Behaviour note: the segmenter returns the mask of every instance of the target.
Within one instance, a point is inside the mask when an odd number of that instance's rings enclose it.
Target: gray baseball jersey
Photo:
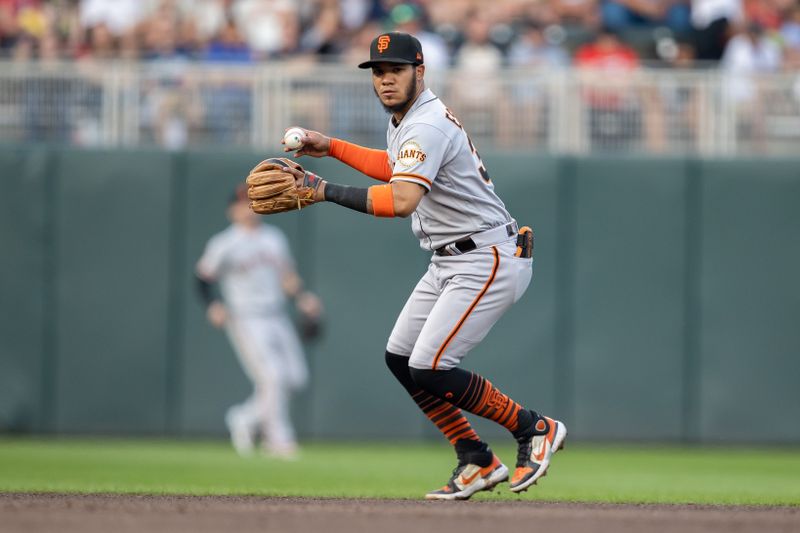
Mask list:
[[[387,135],[388,154],[393,170],[391,181],[407,181],[419,184],[428,190],[412,216],[412,229],[423,249],[432,250],[475,233],[506,224],[512,220],[503,203],[494,191],[494,187],[476,150],[460,123],[432,91],[426,89],[418,97],[398,126],[390,119]]]
[[[232,225],[210,239],[202,256],[197,265],[197,273],[203,277],[219,281],[222,294],[228,309],[235,314],[260,314],[280,311],[286,302],[282,285],[282,276],[287,268],[293,268],[293,262],[285,236],[278,228],[263,225],[251,230]]]
[[[482,340],[507,309],[522,296],[531,281],[533,260],[516,256],[516,235],[507,232],[513,220],[497,195],[477,151],[457,119],[431,91],[424,90],[398,125],[390,122],[387,139],[390,159],[393,165],[393,181],[410,181],[428,189],[413,215],[412,226],[424,249],[433,250],[471,235],[478,248],[462,255],[433,255],[428,270],[419,282],[399,315],[387,344],[387,352],[410,356],[409,366],[421,369],[447,369],[456,367],[471,349]]]

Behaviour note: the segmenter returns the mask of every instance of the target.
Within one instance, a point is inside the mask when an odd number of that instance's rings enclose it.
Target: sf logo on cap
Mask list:
[[[378,40],[377,49],[379,53],[383,53],[388,47],[390,42],[390,36],[388,35],[383,35],[378,38]]]

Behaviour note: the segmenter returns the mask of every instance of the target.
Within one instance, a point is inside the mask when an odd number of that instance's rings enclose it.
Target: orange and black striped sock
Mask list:
[[[472,442],[481,442],[479,437],[470,424],[460,409],[447,401],[421,389],[412,379],[408,365],[408,357],[395,354],[386,351],[386,363],[391,372],[402,385],[415,402],[425,414],[439,429],[450,442],[455,446],[459,440],[464,444],[468,444]]]
[[[516,436],[521,433],[527,431],[533,422],[533,415],[519,404],[498,389],[489,381],[480,375],[475,373],[456,368],[448,370],[424,370],[411,368],[411,374],[416,384],[428,392],[440,398],[448,398],[453,405],[469,412],[494,421],[505,427]]]
[[[458,440],[470,440],[479,441],[480,439],[460,409],[446,401],[440,399],[429,393],[420,389],[414,394],[412,394],[412,398],[426,415],[454,446]]]
[[[523,407],[498,389],[488,380],[478,374],[470,372],[470,380],[468,386],[456,403],[468,411],[496,422],[515,434],[519,428],[519,412],[525,411]]]

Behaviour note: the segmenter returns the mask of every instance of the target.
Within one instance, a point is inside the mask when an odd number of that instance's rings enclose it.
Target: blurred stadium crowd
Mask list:
[[[41,59],[68,59],[185,60],[238,63],[279,59],[298,61],[355,61],[362,58],[370,39],[378,32],[395,29],[417,34],[423,42],[427,63],[435,68],[468,64],[477,69],[510,65],[593,65],[610,62],[633,66],[649,62],[686,67],[697,61],[721,61],[732,68],[769,72],[800,66],[800,4],[799,0],[492,0],[299,0],[0,0],[0,55],[18,60]]]
[[[423,44],[430,86],[453,106],[480,146],[571,153],[617,150],[680,154],[794,153],[800,138],[800,0],[0,0],[0,142],[63,142],[83,146],[160,146],[171,149],[206,145],[275,146],[287,124],[300,124],[366,144],[382,142],[386,120],[356,64],[364,60],[374,35],[395,29],[415,34]]]

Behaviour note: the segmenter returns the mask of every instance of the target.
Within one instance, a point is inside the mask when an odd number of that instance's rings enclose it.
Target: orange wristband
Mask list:
[[[369,196],[371,200],[373,215],[377,217],[395,217],[393,194],[392,187],[389,183],[385,185],[377,185],[369,187]]]

